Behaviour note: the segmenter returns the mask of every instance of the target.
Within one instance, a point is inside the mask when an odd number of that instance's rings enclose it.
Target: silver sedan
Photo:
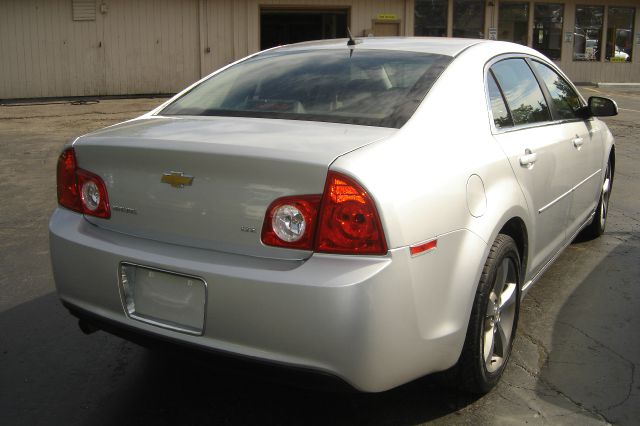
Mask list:
[[[521,298],[579,231],[596,238],[604,231],[615,163],[614,138],[599,117],[618,113],[614,101],[594,96],[585,102],[568,78],[542,54],[520,45],[483,40],[370,38],[303,43],[276,48],[249,56],[202,79],[147,115],[76,138],[63,150],[57,166],[58,207],[50,220],[51,258],[59,296],[87,332],[104,326],[175,343],[330,374],[363,391],[383,391],[439,370],[462,390],[485,393],[497,383],[507,364],[515,335]]]

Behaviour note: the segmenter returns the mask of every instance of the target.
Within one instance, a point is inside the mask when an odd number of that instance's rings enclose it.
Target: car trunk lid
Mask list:
[[[101,130],[82,137],[74,144],[79,166],[101,176],[107,187],[111,211],[110,220],[86,216],[88,221],[100,227],[127,234],[164,242],[254,256],[289,259],[302,259],[310,256],[310,252],[265,246],[261,243],[260,234],[267,206],[281,196],[322,193],[329,165],[339,156],[394,133],[396,129],[301,121],[229,117],[189,117],[173,118],[153,117],[132,121]]]

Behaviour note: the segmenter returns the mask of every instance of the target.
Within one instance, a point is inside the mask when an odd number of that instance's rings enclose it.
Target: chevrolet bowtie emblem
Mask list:
[[[194,179],[193,176],[186,175],[182,172],[177,172],[173,171],[168,173],[164,173],[161,179],[161,183],[166,183],[170,185],[175,188],[181,188],[185,186],[191,186]]]

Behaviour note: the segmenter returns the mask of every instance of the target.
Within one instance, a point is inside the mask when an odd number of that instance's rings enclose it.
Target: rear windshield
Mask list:
[[[164,108],[160,114],[166,115],[215,116],[230,116],[272,118],[330,122],[399,128],[409,119],[434,82],[451,60],[450,56],[399,51],[372,50],[360,49],[325,50],[277,51],[266,52],[244,61],[206,80]]]

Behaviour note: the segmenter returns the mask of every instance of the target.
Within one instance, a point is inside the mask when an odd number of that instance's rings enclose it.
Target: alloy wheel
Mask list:
[[[604,182],[602,188],[602,192],[600,206],[601,210],[600,213],[600,224],[603,229],[605,225],[608,212],[608,207],[611,190],[611,166],[607,165]]]
[[[484,331],[482,335],[483,342],[483,357],[487,371],[493,373],[500,369],[507,359],[511,346],[512,333],[516,315],[517,279],[516,269],[512,259],[506,257],[502,261],[496,272],[494,283],[488,300],[484,323]]]

